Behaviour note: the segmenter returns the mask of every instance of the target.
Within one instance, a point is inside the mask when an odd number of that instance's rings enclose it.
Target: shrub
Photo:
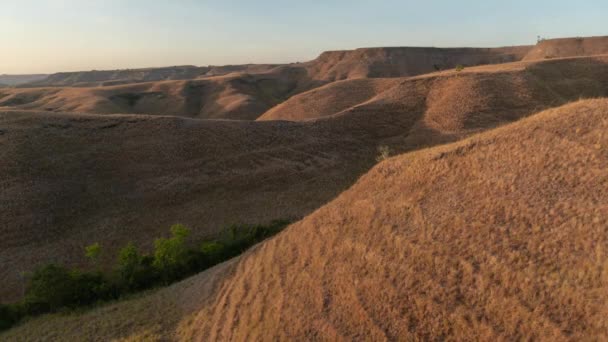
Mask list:
[[[125,292],[129,292],[150,286],[155,283],[157,278],[155,270],[152,266],[153,259],[150,257],[145,257],[141,255],[133,243],[130,243],[119,251],[117,263],[115,270],[118,281],[118,287]]]
[[[460,64],[456,66],[455,70],[458,72],[460,72],[464,70],[466,68],[462,65]]]
[[[99,243],[96,243],[89,246],[85,247],[85,254],[86,258],[90,260],[95,266],[98,266],[99,260],[99,258],[101,254],[101,247]]]
[[[178,279],[184,271],[185,266],[188,253],[186,246],[186,237],[190,234],[190,230],[181,224],[177,224],[171,227],[172,238],[160,238],[155,241],[155,248],[153,265],[159,272],[165,281],[166,282]]]
[[[209,266],[215,265],[225,258],[226,249],[225,251],[226,246],[220,242],[216,241],[207,241],[202,243],[200,250],[202,254],[202,256],[207,262]]]
[[[98,272],[92,273],[73,270],[70,274],[72,281],[72,292],[71,302],[66,306],[71,307],[76,307],[89,305],[101,301],[117,298],[118,296],[118,289],[107,281],[103,275],[104,274]]]
[[[74,291],[72,278],[68,269],[52,264],[36,269],[29,281],[26,292],[26,300],[28,311],[32,310],[36,313],[40,313],[58,309],[72,303],[72,298]]]
[[[51,264],[43,266],[35,270],[29,279],[24,300],[17,304],[9,306],[0,305],[0,330],[9,328],[18,322],[23,316],[32,316],[60,310],[85,306],[98,302],[118,298],[124,294],[152,287],[162,283],[166,284],[205,269],[239,254],[254,244],[282,230],[290,221],[274,221],[268,225],[235,225],[226,230],[223,237],[217,240],[206,241],[196,249],[187,248],[186,239],[191,234],[188,228],[179,224],[171,227],[171,238],[157,238],[153,255],[142,255],[131,242],[119,251],[117,263],[110,279],[100,272],[84,272]],[[85,256],[96,264],[101,254],[100,244],[94,244],[85,248]]]
[[[376,161],[379,162],[381,162],[389,158],[390,156],[390,148],[387,146],[379,146],[378,149],[378,156],[376,157]]]
[[[88,305],[98,301],[111,298],[115,292],[100,273],[87,273],[76,270],[71,271],[65,268],[53,264],[49,264],[35,270],[29,282],[26,294],[25,303],[26,311],[30,314],[37,314],[52,311],[56,311],[65,307],[71,308],[81,306]]]
[[[21,314],[18,309],[14,306],[0,304],[0,331],[2,331],[10,328],[18,322],[21,318]]]

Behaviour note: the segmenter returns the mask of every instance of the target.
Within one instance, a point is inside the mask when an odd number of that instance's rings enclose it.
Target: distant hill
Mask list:
[[[494,48],[449,48],[415,47],[371,48],[366,48],[344,51],[331,51],[322,53],[318,58],[305,64],[309,72],[309,76],[313,79],[332,81],[356,78],[370,78],[416,76],[421,74],[454,68],[459,65],[471,66],[512,62],[521,60],[532,47],[528,46],[518,46],[514,47]]]
[[[4,74],[0,76],[0,85],[11,86],[16,86],[21,85],[26,83],[38,81],[43,79],[48,76],[44,74],[17,75],[10,75]]]
[[[70,72],[62,72],[50,75],[44,79],[22,85],[26,87],[85,87],[108,86],[123,84],[171,80],[183,80],[226,75],[233,73],[265,73],[279,66],[292,69],[296,72],[305,71],[306,78],[320,82],[328,82],[337,80],[368,77],[397,77],[412,76],[435,71],[453,68],[460,64],[467,66],[501,63],[521,60],[530,49],[530,45],[516,47],[492,48],[425,48],[407,47],[385,48],[366,48],[348,51],[331,51],[322,53],[319,57],[310,62],[279,65],[275,64],[254,64],[200,67],[196,66],[179,66],[156,68],[113,70]]]
[[[207,119],[207,118],[254,120],[267,110],[287,99],[301,88],[306,91],[308,83],[299,70],[279,67],[266,72],[248,74],[234,72],[227,75],[188,80],[147,82],[98,87],[57,87],[0,89],[0,107],[27,110],[35,110],[59,112],[76,112],[98,114],[137,114],[170,115]]]
[[[99,70],[75,72],[61,72],[49,75],[48,77],[23,85],[27,87],[84,87],[107,86],[134,83],[173,80],[185,80],[194,79],[206,76],[212,76],[225,75],[234,72],[252,72],[267,71],[277,66],[275,65],[230,65],[218,67],[212,66],[207,67],[187,66],[178,66],[154,68],[111,70]]]
[[[596,37],[583,37],[569,38],[549,39],[541,41],[525,56],[524,60],[546,59],[579,56],[586,56],[608,54],[608,36],[600,36]]]
[[[326,117],[350,115],[356,113],[371,113],[423,115],[427,118],[425,125],[432,129],[429,134],[435,131],[457,131],[465,127],[472,128],[520,116],[522,112],[543,108],[548,108],[556,104],[576,100],[580,97],[608,97],[608,56],[601,56],[527,62],[471,67],[459,72],[452,70],[408,78],[356,79],[333,82],[323,86],[294,96],[266,112],[257,120],[280,120],[303,121]]]
[[[412,76],[454,68],[459,65],[472,66],[513,62],[523,60],[594,55],[608,53],[608,37],[582,37],[578,38],[551,39],[542,41],[535,46],[520,46],[493,48],[446,48],[424,47],[385,47],[323,52],[318,58],[308,62],[282,65],[284,67],[305,71],[308,79],[324,82],[357,78],[379,78]],[[30,87],[89,87],[169,80],[185,80],[236,73],[254,73],[267,72],[281,65],[273,64],[247,64],[243,65],[211,66],[202,67],[196,66],[178,66],[154,68],[71,72],[62,72],[50,75],[0,76],[0,83]]]

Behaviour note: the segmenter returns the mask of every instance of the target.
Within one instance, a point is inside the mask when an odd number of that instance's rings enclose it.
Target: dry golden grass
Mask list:
[[[420,121],[436,130],[446,132],[479,127],[512,120],[540,110],[583,98],[607,96],[608,57],[603,56],[502,64],[468,68],[461,72],[446,71],[410,78],[348,80],[329,84],[294,96],[263,114],[258,120],[283,120],[300,121],[364,111],[373,111],[387,115],[393,110],[401,115],[405,112],[422,118]]]
[[[84,262],[83,247],[95,242],[101,242],[107,264],[113,264],[117,249],[131,241],[148,249],[154,238],[165,235],[172,224],[182,223],[192,228],[195,238],[209,237],[232,224],[241,223],[262,224],[275,219],[296,218],[307,214],[333,198],[373,164],[376,153],[375,138],[360,134],[337,134],[329,127],[311,124],[276,122],[214,121],[139,115],[84,115],[60,113],[0,112],[0,165],[2,224],[0,228],[0,277],[3,281],[0,291],[0,301],[15,299],[21,292],[21,271],[31,271],[35,265],[50,262],[76,264]]]
[[[397,78],[391,79],[375,79],[367,78],[333,82],[326,85],[292,97],[288,100],[272,108],[268,111],[258,118],[258,120],[279,120],[300,121],[327,116],[343,111],[374,98],[377,94],[381,93],[401,83],[402,79]]]
[[[503,339],[600,340],[607,338],[608,253],[606,198],[607,101],[578,102],[452,145],[411,153],[383,162],[339,198],[239,259],[159,292],[78,315],[55,315],[36,319],[0,337],[10,340],[48,339],[53,340],[153,340],[368,339],[473,340]],[[160,116],[39,113],[13,110],[0,112],[0,204],[3,223],[0,227],[0,301],[19,298],[22,281],[19,274],[41,263],[56,262],[74,265],[82,261],[82,246],[99,241],[106,250],[104,263],[109,263],[117,248],[132,240],[143,247],[177,221],[193,227],[195,237],[208,237],[232,222],[261,223],[274,219],[307,215],[337,195],[373,164],[380,145],[401,153],[449,142],[580,98],[607,97],[608,56],[514,63],[440,72],[418,77],[337,82],[293,98],[270,112],[273,118],[307,122],[212,121]],[[315,63],[279,68],[266,75],[232,74],[192,81],[176,81],[93,88],[0,89],[0,104],[15,109],[166,113],[185,116],[252,119],[283,96],[318,84],[313,80],[422,73],[429,64],[408,70],[435,49],[364,49],[323,55]],[[479,64],[519,58],[524,48],[485,51],[497,60],[478,59]],[[405,51],[422,53],[395,66],[368,61],[385,61]],[[362,56],[365,62],[354,68],[352,62]],[[453,62],[469,55],[455,53]]]
[[[104,114],[137,114],[170,115],[199,118],[254,120],[265,111],[289,97],[303,81],[301,74],[285,68],[277,68],[272,71],[256,74],[232,74],[196,80],[151,82],[112,86],[94,87],[32,88],[0,89],[0,108],[11,109],[59,112],[74,112]]]
[[[37,77],[33,82],[20,82],[25,87],[92,87],[147,82],[151,82],[171,80],[182,80],[193,79],[210,76],[226,75],[233,72],[254,73],[266,72],[277,67],[279,65],[257,64],[248,64],[244,65],[234,65],[199,67],[190,65],[153,68],[125,69],[117,70],[99,70],[68,72],[60,72],[49,75],[44,78]]]
[[[368,77],[401,77],[418,75],[440,69],[451,68],[458,64],[473,65],[500,63],[521,60],[531,46],[492,49],[463,48],[449,49],[423,48],[377,48],[323,53],[320,57],[310,62],[286,65],[252,65],[213,67],[197,67],[191,66],[143,69],[96,71],[52,74],[46,79],[32,84],[42,88],[4,89],[0,94],[0,107],[27,110],[39,110],[60,112],[148,114],[172,115],[201,118],[254,119],[275,105],[295,94],[335,80]],[[370,93],[363,88],[375,86],[362,84],[361,91]],[[354,101],[340,97],[336,101]]]
[[[104,307],[81,316],[52,316],[36,319],[0,336],[9,341],[49,335],[61,327],[80,326],[79,334],[53,336],[57,340],[105,339],[146,336],[161,340],[378,340],[604,340],[608,338],[608,215],[608,133],[608,100],[587,100],[552,109],[516,123],[451,144],[401,155],[380,163],[335,200],[244,255],[172,287],[139,299],[144,302],[167,300],[156,309],[158,319],[124,314],[133,309],[132,301]],[[124,317],[130,324],[113,326],[114,317]],[[116,308],[112,314],[100,315],[109,308]],[[153,328],[165,322],[164,329]]]
[[[398,339],[443,340],[603,340],[608,338],[608,202],[608,134],[608,100],[592,100],[572,104],[455,144],[403,155],[381,163],[341,196],[240,260],[235,273],[218,292],[213,305],[204,307],[185,331],[184,340],[307,340]]]
[[[586,37],[568,38],[550,39],[539,42],[524,58],[524,60],[532,60],[558,58],[580,56],[586,56],[608,54],[608,36],[601,36],[599,37]]]
[[[6,261],[0,267],[6,285],[0,289],[0,301],[17,298],[21,291],[21,272],[31,270],[35,265],[49,261],[72,264],[82,262],[82,247],[98,241],[107,249],[105,261],[109,263],[116,250],[131,240],[147,248],[152,239],[164,233],[170,225],[180,222],[193,227],[196,237],[205,237],[232,223],[263,223],[271,220],[305,215],[335,197],[375,162],[378,146],[387,146],[394,154],[458,140],[470,134],[530,115],[536,111],[574,99],[606,95],[608,72],[607,57],[598,57],[480,67],[403,80],[359,80],[361,96],[346,92],[350,81],[317,90],[326,105],[350,106],[350,100],[331,102],[324,98],[359,98],[365,102],[320,119],[304,122],[259,122],[211,121],[149,116],[114,116],[7,112],[0,115],[2,126],[0,161],[5,167],[0,169],[3,189],[0,195],[4,208],[0,256]],[[371,91],[384,85],[387,90],[366,101]]]
[[[209,299],[229,271],[233,262],[228,262],[174,285],[158,290],[148,291],[137,295],[132,298],[104,305],[88,311],[48,315],[32,319],[11,330],[0,336],[1,341],[110,341],[164,341],[177,337],[177,327],[181,321],[186,322],[192,316],[196,309],[207,304]]]
[[[530,50],[533,46],[516,46],[500,48],[441,48],[417,47],[367,48],[362,48],[354,50],[340,51],[330,51],[322,53],[317,59],[304,64],[310,77],[314,79],[329,81],[362,78],[403,77],[414,76],[441,70],[451,69],[459,65],[473,66],[477,65],[503,63],[521,60]]]

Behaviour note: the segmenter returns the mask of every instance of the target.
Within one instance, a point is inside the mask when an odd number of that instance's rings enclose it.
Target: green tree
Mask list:
[[[203,255],[203,258],[210,264],[208,265],[213,265],[218,263],[222,261],[226,252],[225,245],[217,241],[208,241],[202,243],[200,251]]]
[[[101,254],[102,248],[101,250],[101,246],[98,242],[93,244],[85,247],[85,255],[87,259],[89,259],[94,266],[97,267],[99,266],[99,261]]]
[[[73,303],[74,287],[74,283],[69,270],[65,268],[53,264],[49,264],[35,270],[30,279],[27,289],[26,302],[32,307],[36,307],[35,311],[40,311],[42,312],[56,310],[62,307],[67,306]]]
[[[123,248],[119,252],[116,270],[118,274],[119,282],[120,287],[127,291],[131,291],[152,285],[153,281],[153,275],[154,271],[150,265],[144,262],[147,259],[141,255],[133,243],[129,243]]]
[[[6,305],[0,304],[0,331],[2,331],[10,328],[20,320],[21,316],[19,312],[14,307]]]
[[[153,265],[162,275],[166,283],[167,282],[176,279],[180,276],[186,263],[188,252],[186,245],[186,238],[190,235],[190,230],[186,227],[180,224],[176,224],[171,227],[172,238],[160,238],[155,241],[155,248]]]

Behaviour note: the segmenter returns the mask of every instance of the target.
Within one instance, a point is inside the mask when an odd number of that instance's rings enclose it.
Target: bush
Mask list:
[[[150,257],[141,255],[133,243],[130,243],[120,250],[119,253],[115,272],[117,276],[117,286],[124,292],[130,292],[148,287],[156,282],[158,277],[154,268],[152,265],[153,259]]]
[[[202,259],[203,257],[210,267],[222,261],[225,257],[226,249],[225,251],[226,246],[220,242],[216,241],[207,241],[202,243],[200,250],[202,254]]]
[[[119,293],[117,288],[105,279],[104,274],[97,272],[91,273],[74,270],[71,272],[73,291],[71,305],[66,305],[69,307],[77,307],[84,306],[111,299],[117,298]]]
[[[85,255],[97,268],[99,261],[99,260],[101,253],[101,247],[99,243],[96,243],[89,246],[85,247]]]
[[[53,264],[49,264],[36,270],[29,281],[25,303],[27,312],[31,314],[37,314],[57,310],[65,307],[72,308],[91,304],[95,302],[113,297],[115,291],[112,288],[105,280],[102,274],[98,273],[86,273],[75,270],[71,271],[65,268]]]
[[[0,330],[7,329],[14,325],[23,317],[90,305],[102,301],[119,298],[121,295],[175,281],[215,265],[237,255],[254,244],[282,230],[290,222],[284,221],[274,221],[269,225],[235,225],[226,230],[222,238],[203,242],[198,249],[188,249],[186,240],[190,233],[189,229],[179,224],[171,227],[171,238],[157,238],[153,255],[142,255],[131,242],[119,251],[117,262],[111,277],[107,277],[100,272],[84,272],[51,264],[43,266],[35,270],[28,281],[24,301],[11,306],[0,305]],[[102,247],[98,243],[85,247],[85,256],[97,266]]]
[[[390,148],[387,146],[379,146],[378,149],[378,156],[376,157],[376,161],[379,162],[381,162],[389,158],[390,156]]]
[[[60,308],[71,304],[74,291],[74,286],[70,273],[67,269],[53,264],[49,264],[38,269],[34,272],[28,283],[26,301],[28,307],[34,309],[35,313],[46,312]]]
[[[0,304],[0,331],[8,329],[15,325],[21,318],[21,312],[14,306]]]
[[[184,272],[187,264],[187,259],[188,251],[186,247],[186,238],[190,235],[190,230],[182,225],[178,224],[171,227],[172,238],[160,238],[155,241],[155,248],[153,265],[159,272],[166,283],[180,278]]]
[[[455,70],[458,72],[460,72],[464,70],[465,68],[464,66],[459,64],[459,65],[456,66]]]

